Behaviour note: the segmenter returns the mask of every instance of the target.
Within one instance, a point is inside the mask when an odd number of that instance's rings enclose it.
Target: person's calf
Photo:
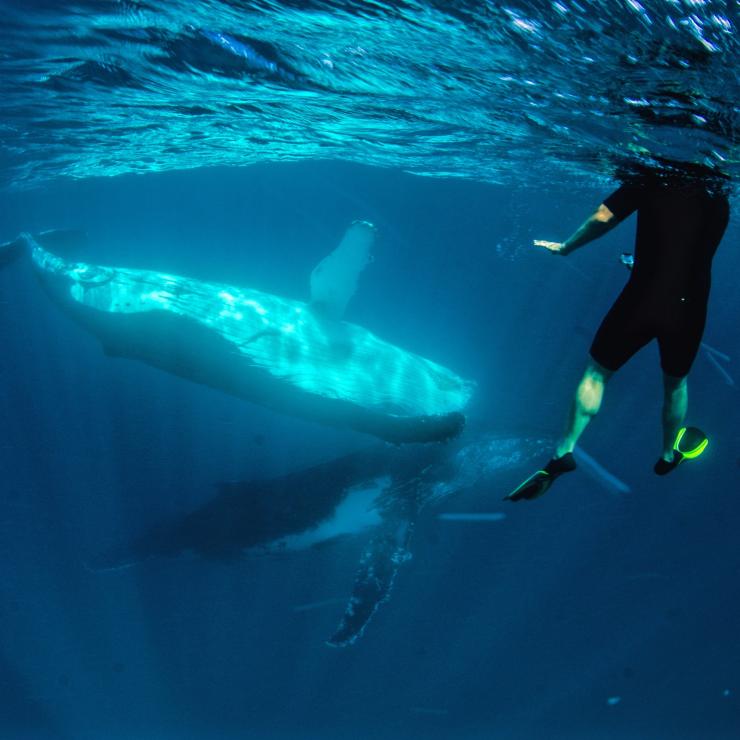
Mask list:
[[[663,444],[662,459],[669,462],[673,460],[673,449],[676,436],[683,425],[686,415],[688,403],[688,394],[686,377],[681,378],[664,375],[664,401],[662,413],[663,437]]]

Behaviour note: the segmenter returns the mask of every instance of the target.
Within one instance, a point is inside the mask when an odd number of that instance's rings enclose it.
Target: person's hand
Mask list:
[[[544,240],[534,240],[533,242],[534,246],[542,247],[553,253],[562,253],[564,248],[564,243],[548,241]]]

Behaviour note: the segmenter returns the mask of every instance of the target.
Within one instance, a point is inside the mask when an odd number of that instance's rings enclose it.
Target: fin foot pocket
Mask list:
[[[543,469],[538,470],[503,499],[515,502],[522,500],[533,500],[545,494],[557,477],[565,473],[574,471],[577,466],[572,453],[567,453],[561,457],[551,459]]]
[[[672,460],[668,461],[661,457],[654,465],[654,472],[658,475],[662,476],[668,474],[678,466],[683,459],[682,455],[678,454],[674,451]]]

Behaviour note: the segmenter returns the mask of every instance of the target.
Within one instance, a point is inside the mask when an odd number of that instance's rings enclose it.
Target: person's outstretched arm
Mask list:
[[[553,242],[541,240],[534,240],[534,245],[545,248],[554,253],[566,255],[609,232],[620,220],[603,202],[592,215],[564,242]]]

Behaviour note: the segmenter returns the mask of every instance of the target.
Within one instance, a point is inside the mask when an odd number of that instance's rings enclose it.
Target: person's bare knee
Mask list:
[[[579,385],[576,398],[582,412],[591,416],[595,415],[599,411],[603,397],[604,388],[606,383],[611,376],[612,372],[592,361],[589,364]]]
[[[687,392],[687,376],[677,377],[668,375],[664,373],[663,378],[664,391],[666,398],[673,395]]]
[[[599,381],[591,377],[584,377],[579,385],[577,393],[577,400],[580,412],[592,416],[599,412],[603,395],[603,384]]]

